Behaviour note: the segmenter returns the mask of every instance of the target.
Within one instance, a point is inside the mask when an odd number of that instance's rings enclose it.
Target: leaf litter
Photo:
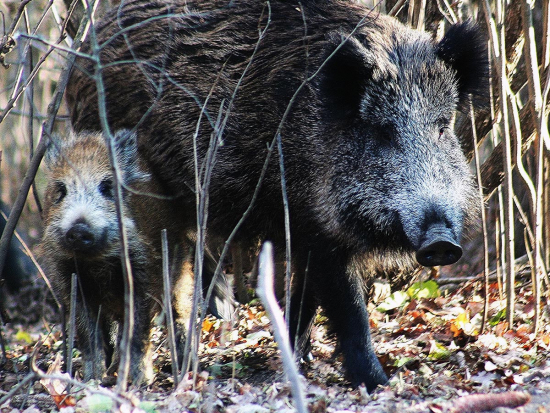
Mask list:
[[[480,280],[474,280],[451,292],[434,281],[414,284],[406,290],[381,298],[379,302],[369,305],[374,344],[378,355],[390,378],[389,384],[369,395],[363,387],[352,389],[343,374],[342,360],[328,322],[321,311],[317,314],[311,337],[311,355],[300,363],[309,410],[314,413],[331,412],[504,412],[521,411],[545,413],[545,402],[550,403],[550,329],[548,304],[544,305],[542,330],[536,337],[532,332],[533,301],[529,288],[520,288],[517,298],[515,329],[508,329],[502,311],[504,305],[494,284],[491,289],[488,326],[485,332],[480,332],[483,304]],[[129,391],[126,395],[114,395],[114,388],[104,388],[95,382],[69,388],[60,380],[32,380],[0,405],[0,413],[50,411],[67,413],[117,411],[134,413],[151,412],[295,412],[291,393],[265,311],[259,302],[240,306],[233,322],[225,322],[210,316],[203,322],[196,374],[189,373],[174,391],[166,334],[162,326],[156,326],[152,334],[156,380],[149,388]],[[2,326],[8,359],[0,369],[0,400],[30,373],[29,364],[34,350],[38,369],[60,377],[63,346],[56,312],[46,298],[34,303],[34,311],[18,308],[22,303],[19,297],[7,297],[5,306],[10,322]],[[79,352],[74,350],[74,366],[77,378],[81,364]],[[531,396],[535,400],[523,407],[528,401]]]

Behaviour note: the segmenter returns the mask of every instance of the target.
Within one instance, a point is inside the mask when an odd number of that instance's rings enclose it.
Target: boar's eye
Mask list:
[[[61,202],[67,194],[67,190],[66,186],[63,182],[59,181],[55,183],[54,198],[54,204],[57,204]]]
[[[113,199],[114,195],[113,194],[113,184],[112,179],[108,178],[104,178],[99,185],[99,191],[105,198],[109,199]]]
[[[442,137],[445,133],[449,127],[449,121],[446,119],[442,118],[437,121],[437,126],[439,134],[439,137]]]
[[[394,131],[392,126],[390,125],[381,125],[378,129],[378,135],[382,143],[387,144],[389,145],[394,143]]]

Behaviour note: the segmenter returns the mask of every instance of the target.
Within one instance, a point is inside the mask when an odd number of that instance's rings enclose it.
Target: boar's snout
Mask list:
[[[416,258],[419,264],[429,267],[453,264],[459,260],[462,255],[462,249],[451,230],[443,225],[433,225],[427,230],[421,246],[416,252]]]
[[[91,250],[96,246],[96,238],[93,232],[88,224],[83,222],[78,222],[72,226],[65,234],[65,243],[67,247],[72,250],[77,251],[83,252]]]

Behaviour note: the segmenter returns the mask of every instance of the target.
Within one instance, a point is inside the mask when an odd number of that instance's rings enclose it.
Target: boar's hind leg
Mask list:
[[[318,303],[312,291],[311,282],[305,271],[306,265],[302,265],[296,273],[296,275],[305,276],[295,280],[291,297],[290,314],[290,339],[297,359],[307,356],[310,350],[310,335]]]
[[[315,266],[317,270],[311,273],[318,283],[317,288],[322,306],[325,310],[333,330],[337,335],[344,358],[344,364],[348,377],[355,386],[364,383],[369,392],[373,391],[378,385],[387,383],[387,378],[374,351],[370,336],[369,317],[364,296],[361,289],[352,275],[346,274],[346,265],[329,264],[318,262]]]

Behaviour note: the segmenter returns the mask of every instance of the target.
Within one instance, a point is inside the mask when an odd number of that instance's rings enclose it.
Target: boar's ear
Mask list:
[[[436,54],[449,66],[455,70],[458,82],[459,96],[459,107],[464,110],[466,105],[469,101],[468,97],[470,93],[476,102],[483,101],[486,97],[488,91],[487,87],[488,83],[488,60],[486,40],[482,34],[479,28],[471,19],[462,23],[453,25],[436,47]]]
[[[123,129],[116,132],[113,137],[115,153],[117,158],[118,164],[122,171],[125,184],[131,184],[132,182],[145,180],[149,176],[142,171],[138,160],[137,139],[136,133],[130,130]]]
[[[354,117],[359,113],[360,105],[366,82],[372,75],[374,59],[371,53],[354,37],[347,37],[339,33],[332,33],[328,36],[328,44],[325,63],[319,76],[319,89],[328,111],[328,115],[343,119],[348,119]]]

